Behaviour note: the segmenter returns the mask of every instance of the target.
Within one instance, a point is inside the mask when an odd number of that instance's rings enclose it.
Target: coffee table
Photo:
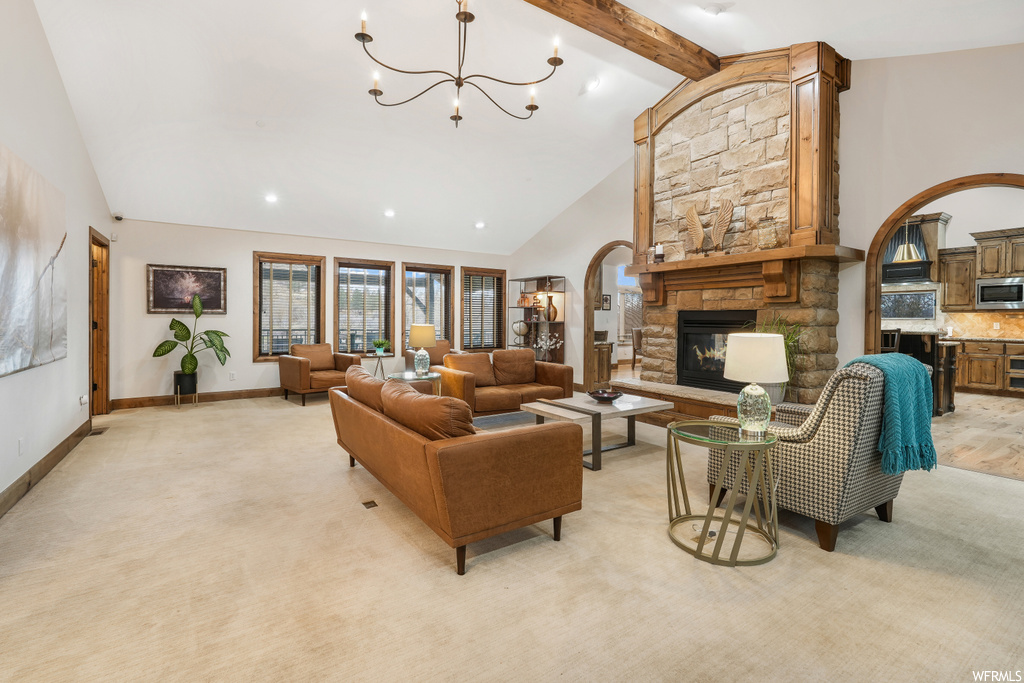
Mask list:
[[[599,471],[602,467],[602,454],[608,451],[635,445],[635,420],[637,415],[671,409],[674,404],[640,396],[624,395],[610,404],[602,404],[587,395],[580,395],[562,399],[540,399],[536,402],[520,405],[521,410],[535,414],[537,423],[542,425],[546,420],[567,421],[579,424],[591,423],[592,447],[590,451],[583,451],[583,457],[591,455],[591,462],[583,461],[584,466],[594,471]],[[627,419],[627,439],[625,443],[608,446],[602,446],[602,420],[624,417]]]

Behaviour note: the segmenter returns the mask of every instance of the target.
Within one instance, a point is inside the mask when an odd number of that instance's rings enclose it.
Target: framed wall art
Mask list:
[[[602,297],[602,307],[601,305],[602,310],[611,310],[611,294],[603,294]]]
[[[192,311],[191,300],[194,295],[199,295],[202,302],[204,314],[226,314],[226,268],[193,267],[149,264],[147,268],[147,288],[148,292],[147,313],[188,313]]]

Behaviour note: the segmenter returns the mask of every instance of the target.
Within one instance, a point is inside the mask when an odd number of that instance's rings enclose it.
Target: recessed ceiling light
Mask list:
[[[257,120],[256,123],[257,127],[262,128],[266,126],[266,122],[263,120]]]
[[[384,212],[385,217],[391,218],[395,216],[395,211],[392,209],[386,209]]]
[[[475,228],[478,229],[482,229],[485,227],[485,223],[482,221],[477,221],[475,224]]]
[[[584,92],[591,92],[595,90],[599,87],[601,83],[601,79],[599,77],[595,76],[586,81],[584,85]]]
[[[278,201],[278,197],[274,194],[268,194],[265,196],[265,200],[269,203],[275,203]]]
[[[716,16],[723,12],[725,9],[722,5],[714,3],[707,5],[703,8],[706,13],[713,16]]]

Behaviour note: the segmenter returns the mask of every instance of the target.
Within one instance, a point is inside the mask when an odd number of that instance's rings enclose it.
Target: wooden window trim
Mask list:
[[[507,295],[508,291],[506,270],[463,266],[461,270],[460,287],[461,291],[460,302],[460,315],[465,309],[465,300],[466,294],[464,281],[466,276],[488,276],[501,278],[502,293],[500,310],[498,314],[501,318],[501,328],[500,343],[492,347],[475,347],[469,348],[465,347],[465,328],[462,327],[461,349],[465,351],[483,353],[506,348],[507,302]],[[460,319],[460,326],[464,325],[464,321]]]
[[[450,335],[456,338],[458,326],[454,316],[454,295],[451,290],[455,283],[455,266],[419,263],[412,263],[402,262],[401,284],[402,328],[400,332],[402,354],[411,347],[405,346],[406,312],[406,290],[405,285],[407,271],[445,273],[449,274],[449,289],[446,306],[448,319],[450,323]],[[448,339],[452,348],[456,348],[455,339]]]
[[[389,333],[393,338],[395,334],[395,312],[396,262],[370,259],[346,258],[334,257],[334,281],[335,307],[333,345],[336,351],[340,330],[340,317],[337,310],[338,293],[340,284],[338,269],[343,266],[354,267],[369,267],[388,268],[390,273],[391,313],[389,321]],[[367,352],[358,354],[364,357],[375,356],[374,353]],[[392,352],[396,351],[395,339],[392,339]],[[403,293],[404,291],[404,274],[403,276]],[[404,340],[404,327],[402,334]],[[404,298],[403,300],[403,312],[404,310]]]
[[[324,332],[324,323],[326,319],[326,281],[325,277],[326,257],[322,256],[292,254],[273,252],[261,252],[253,251],[253,332],[252,336],[253,354],[253,362],[278,362],[278,356],[272,355],[261,355],[259,345],[259,325],[260,303],[259,299],[260,267],[261,262],[284,263],[298,265],[320,265],[319,276],[319,284],[321,295],[318,309],[319,321],[318,327],[320,336],[316,343],[322,343]]]

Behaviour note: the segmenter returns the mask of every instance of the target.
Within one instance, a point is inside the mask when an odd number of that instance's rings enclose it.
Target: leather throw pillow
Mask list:
[[[532,383],[536,381],[535,353],[529,349],[520,349],[504,350],[500,349],[493,352],[493,364],[495,381],[499,385]]]
[[[377,379],[361,365],[352,365],[346,371],[346,391],[350,397],[379,412],[383,412],[383,404],[381,394],[385,381]]]
[[[450,354],[444,357],[444,364],[447,368],[473,373],[476,387],[492,386],[496,384],[494,373],[488,353],[469,353],[467,354]]]

